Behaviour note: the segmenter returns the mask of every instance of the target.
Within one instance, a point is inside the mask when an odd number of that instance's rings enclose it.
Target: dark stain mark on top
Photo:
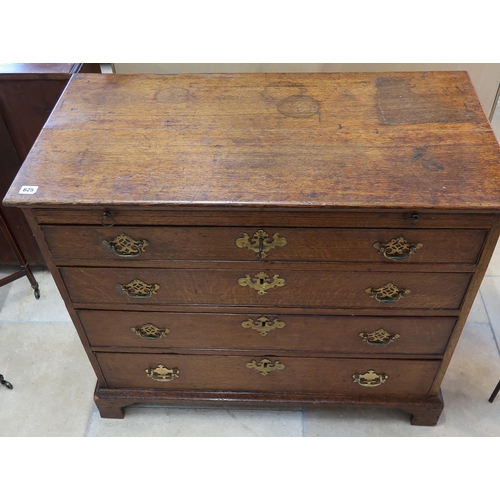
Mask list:
[[[415,148],[413,156],[413,161],[417,161],[418,160],[424,156],[427,150],[427,147],[425,146],[421,147],[419,147]]]
[[[278,104],[277,108],[280,113],[291,118],[308,118],[319,112],[319,103],[314,99],[305,95],[294,95],[281,100]]]
[[[440,172],[445,170],[444,165],[431,155],[428,151],[428,147],[425,146],[415,148],[412,156],[413,166],[419,166],[423,169],[428,172]]]
[[[457,122],[461,123],[477,120],[476,112],[469,109],[460,108],[447,100],[451,98],[462,98],[462,89],[450,88],[448,97],[441,94],[432,94],[424,87],[419,88],[411,82],[405,79],[394,77],[380,77],[376,79],[377,97],[377,110],[380,123],[384,125],[405,125],[429,123],[450,123]]]

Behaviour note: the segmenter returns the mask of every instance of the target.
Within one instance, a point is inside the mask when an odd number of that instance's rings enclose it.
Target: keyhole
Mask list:
[[[265,362],[263,364],[264,369],[265,367],[266,369],[269,365],[269,363]]]
[[[262,259],[263,247],[263,237],[260,237],[259,240],[259,247],[258,258],[259,260]]]
[[[264,283],[264,279],[262,278],[260,278],[260,285],[263,285]]]

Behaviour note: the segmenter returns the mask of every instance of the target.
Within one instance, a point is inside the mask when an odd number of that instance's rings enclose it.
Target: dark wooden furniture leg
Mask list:
[[[493,392],[490,397],[488,401],[491,403],[493,403],[494,400],[500,390],[500,381],[499,381]]]
[[[9,389],[13,389],[13,387],[11,383],[6,380],[5,380],[4,376],[0,374],[0,385],[3,385]]]
[[[33,274],[27,261],[21,251],[14,238],[6,220],[0,212],[0,227],[6,239],[16,256],[20,264],[21,270],[4,278],[0,279],[0,287],[5,285],[26,275],[34,291],[34,295],[36,299],[40,299],[40,293],[39,286]]]

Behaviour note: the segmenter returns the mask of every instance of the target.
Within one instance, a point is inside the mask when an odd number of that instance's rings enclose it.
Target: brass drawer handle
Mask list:
[[[279,277],[279,275],[274,275],[272,281],[269,275],[264,272],[260,272],[255,275],[253,279],[248,274],[243,278],[238,279],[238,284],[244,287],[248,286],[256,290],[258,295],[263,295],[267,293],[267,290],[271,289],[275,287],[281,287],[286,284],[285,280]]]
[[[371,345],[378,346],[386,345],[392,342],[400,337],[400,335],[396,333],[397,334],[391,334],[383,329],[379,329],[370,333],[365,333],[363,332],[359,333],[359,337],[364,341]]]
[[[377,288],[368,288],[364,291],[369,294],[377,300],[377,301],[385,303],[390,303],[397,302],[401,298],[411,293],[411,290],[407,289],[400,289],[396,286],[390,282]]]
[[[407,259],[419,249],[423,247],[422,243],[413,244],[408,241],[402,236],[395,237],[386,243],[377,242],[372,246],[375,248],[388,259],[395,261]]]
[[[269,334],[272,330],[277,329],[283,329],[286,325],[284,322],[280,321],[276,318],[272,321],[268,317],[262,316],[255,320],[249,319],[241,323],[241,326],[245,328],[250,328],[257,331],[261,336],[265,336]]]
[[[146,369],[145,371],[148,377],[150,377],[154,380],[160,382],[168,382],[173,380],[179,377],[179,370],[175,368],[169,368],[159,363],[154,369]]]
[[[135,279],[126,284],[118,284],[123,292],[130,298],[137,299],[145,299],[150,298],[154,293],[155,295],[160,286],[157,284],[148,284],[143,281],[139,279]]]
[[[132,331],[142,338],[146,340],[158,340],[162,337],[167,335],[171,331],[167,328],[161,329],[150,323],[147,323],[140,327],[132,327],[131,330]]]
[[[250,369],[254,369],[258,371],[261,375],[266,376],[271,372],[277,370],[284,370],[285,365],[281,363],[278,360],[273,363],[273,362],[267,359],[262,359],[261,361],[257,362],[254,360],[248,363],[246,363],[246,367]]]
[[[237,239],[235,243],[238,248],[247,248],[257,253],[257,256],[259,260],[266,257],[270,250],[277,247],[282,247],[287,244],[287,240],[276,233],[273,234],[272,241],[266,232],[262,230],[258,230],[251,239],[247,233],[243,233],[243,236]]]
[[[119,257],[132,258],[140,256],[142,252],[145,252],[145,248],[150,244],[147,240],[136,240],[122,232],[121,234],[109,242],[105,240],[101,242],[105,247]]]
[[[386,382],[389,376],[385,374],[377,374],[374,370],[370,369],[366,373],[362,374],[354,374],[352,375],[354,382],[364,387],[375,387],[380,385]]]

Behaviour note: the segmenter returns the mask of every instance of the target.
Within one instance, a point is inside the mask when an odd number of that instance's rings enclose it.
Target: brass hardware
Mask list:
[[[259,260],[266,257],[270,250],[277,247],[282,247],[287,244],[287,240],[276,233],[273,234],[272,241],[266,232],[262,230],[258,230],[251,239],[247,233],[243,233],[243,237],[237,239],[235,243],[240,248],[247,248],[257,253],[257,256]]]
[[[254,369],[258,371],[261,375],[266,376],[272,371],[279,370],[283,370],[286,366],[278,361],[273,362],[267,359],[262,359],[259,363],[254,360],[248,363],[246,363],[246,367],[250,369]]]
[[[274,275],[272,281],[269,275],[264,272],[260,272],[255,275],[253,279],[248,274],[243,278],[238,279],[238,284],[244,287],[249,286],[257,291],[258,295],[262,295],[266,294],[269,289],[276,287],[281,287],[286,284],[285,280],[279,277],[279,275]]]
[[[175,368],[170,369],[159,363],[154,369],[146,369],[145,371],[148,377],[150,377],[154,380],[160,382],[168,382],[173,380],[179,377],[179,370]]]
[[[101,221],[101,224],[106,227],[110,227],[114,226],[115,222],[114,218],[111,216],[110,212],[106,210],[107,211],[104,211]]]
[[[280,329],[285,327],[286,325],[284,322],[280,321],[276,318],[272,322],[268,317],[262,316],[255,320],[249,319],[241,323],[241,326],[245,328],[250,328],[257,331],[261,336],[265,336],[269,334],[273,330],[277,328]]]
[[[383,329],[379,329],[370,333],[359,333],[359,337],[360,337],[369,344],[372,345],[379,346],[386,345],[392,342],[401,336],[398,334],[390,334]]]
[[[140,256],[141,253],[145,251],[145,249],[150,243],[146,240],[136,240],[129,236],[124,233],[122,233],[113,240],[109,242],[105,240],[101,242],[107,249],[111,251],[116,255],[120,257],[131,258]]]
[[[150,298],[154,293],[155,295],[160,286],[157,284],[148,284],[143,281],[139,279],[135,279],[126,284],[118,284],[123,292],[127,294],[128,297],[135,299],[145,299]]]
[[[419,221],[419,215],[417,214],[413,214],[412,216],[406,219],[405,218],[404,225],[407,227],[416,227]]]
[[[409,242],[402,236],[397,237],[392,239],[387,243],[383,243],[377,242],[372,246],[375,248],[388,259],[396,261],[397,260],[402,260],[408,258],[419,249],[423,247],[422,243],[413,244]]]
[[[150,323],[147,323],[140,327],[132,327],[131,330],[132,331],[142,338],[148,340],[159,340],[163,336],[165,336],[171,331],[167,328],[161,329]]]
[[[377,374],[374,370],[370,369],[366,373],[362,374],[354,374],[352,375],[354,382],[355,382],[364,387],[375,387],[380,385],[386,382],[389,376],[385,374]]]
[[[408,289],[400,289],[391,283],[387,283],[381,287],[375,288],[368,288],[364,291],[369,294],[373,297],[379,302],[390,303],[396,302],[402,297],[404,297],[412,291]]]

